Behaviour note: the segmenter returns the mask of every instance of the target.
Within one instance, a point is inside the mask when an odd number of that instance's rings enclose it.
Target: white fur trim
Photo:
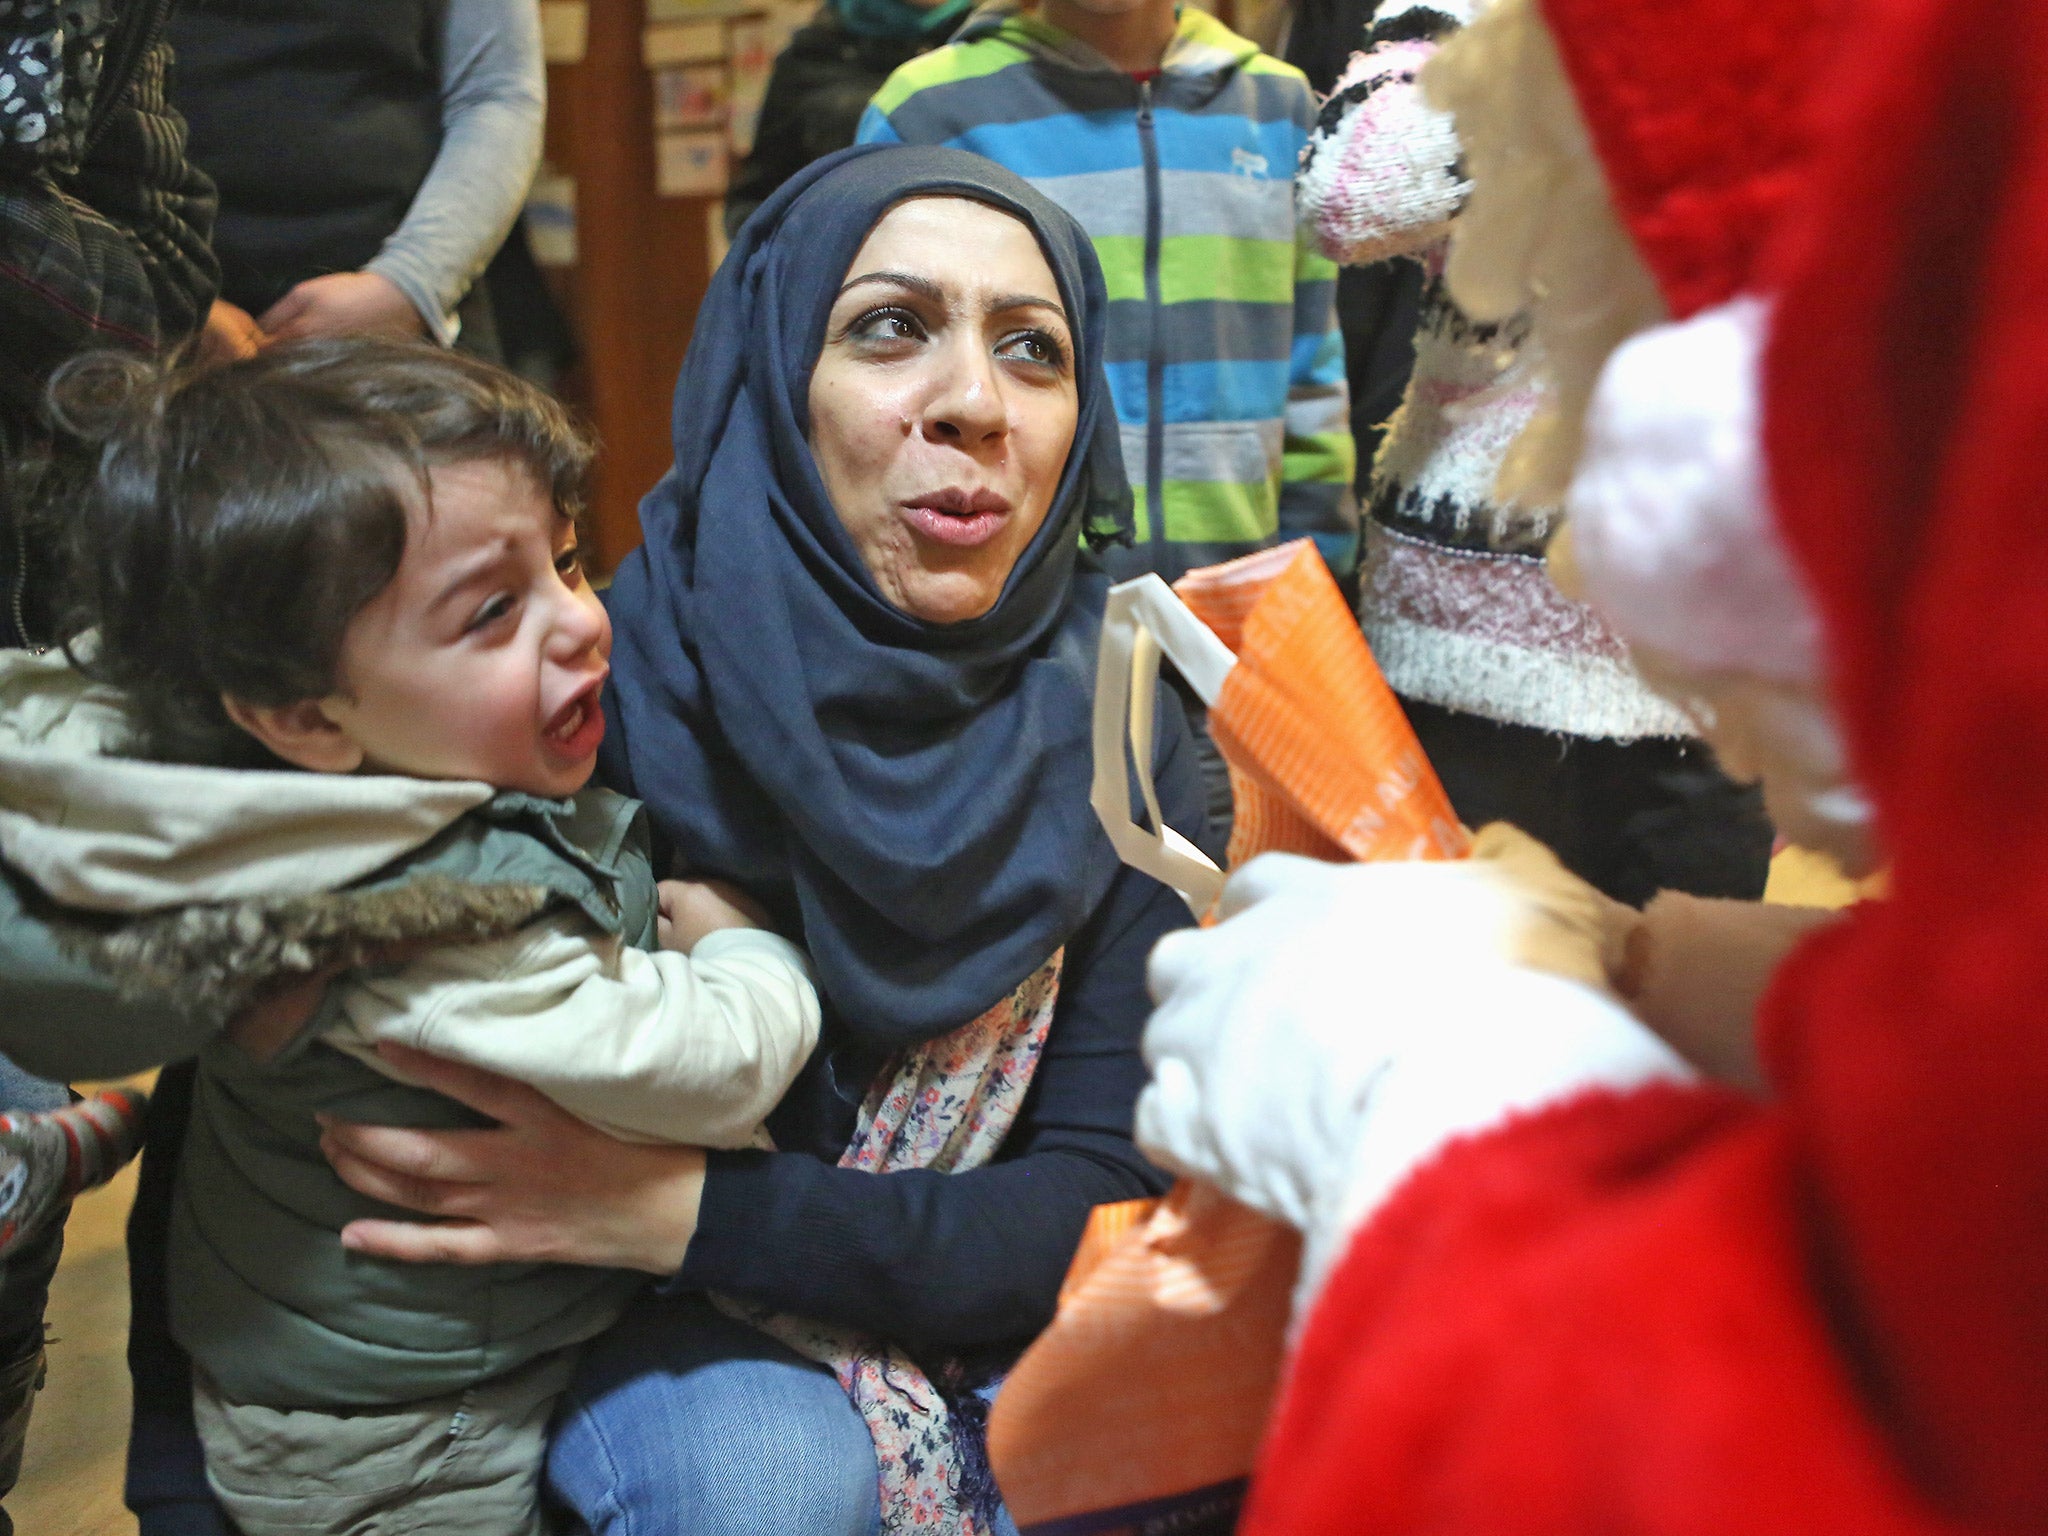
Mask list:
[[[1706,672],[1737,672],[1786,681],[1816,682],[1820,674],[1819,620],[1779,539],[1768,507],[1759,442],[1758,367],[1769,318],[1765,303],[1746,296],[1676,324],[1655,327],[1618,347],[1603,371],[1587,416],[1585,449],[1566,501],[1586,597],[1624,637]]]

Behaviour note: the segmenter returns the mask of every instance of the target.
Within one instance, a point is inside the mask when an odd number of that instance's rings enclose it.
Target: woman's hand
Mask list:
[[[312,278],[297,284],[263,314],[258,323],[270,342],[313,336],[378,335],[412,338],[425,334],[425,323],[409,299],[389,279],[372,272],[341,272]]]
[[[325,1120],[321,1148],[339,1176],[361,1194],[441,1219],[430,1222],[366,1219],[351,1223],[341,1234],[344,1247],[383,1259],[439,1263],[561,1262],[671,1274],[680,1267],[695,1228],[706,1162],[701,1148],[621,1143],[577,1119],[524,1083],[388,1043],[378,1053],[408,1080],[446,1094],[499,1123],[486,1129],[427,1131]]]

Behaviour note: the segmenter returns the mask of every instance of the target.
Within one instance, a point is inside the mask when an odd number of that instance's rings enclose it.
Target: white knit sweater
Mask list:
[[[1299,179],[1303,215],[1330,257],[1352,264],[1405,255],[1427,269],[1412,380],[1374,463],[1361,581],[1361,623],[1376,658],[1397,694],[1495,720],[1593,739],[1693,735],[1689,720],[1640,681],[1622,644],[1587,607],[1566,599],[1547,578],[1542,555],[1561,521],[1559,509],[1496,502],[1492,491],[1504,454],[1538,407],[1542,389],[1523,318],[1488,326],[1472,322],[1445,293],[1442,271],[1450,226],[1468,191],[1449,117],[1424,103],[1415,76],[1442,37],[1471,18],[1471,0],[1384,0],[1365,41],[1322,109]]]

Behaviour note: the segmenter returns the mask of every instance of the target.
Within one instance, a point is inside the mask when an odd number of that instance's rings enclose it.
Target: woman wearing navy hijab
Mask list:
[[[1188,915],[1171,891],[1119,865],[1088,804],[1090,698],[1105,581],[1083,546],[1119,534],[1130,505],[1101,358],[1107,295],[1079,225],[1009,172],[956,150],[855,149],[809,167],[750,218],[708,294],[676,393],[676,466],[642,506],[645,540],[609,592],[616,637],[603,774],[643,801],[676,868],[737,883],[812,953],[828,1022],[821,1050],[769,1124],[778,1151],[704,1152],[610,1143],[518,1086],[410,1055],[421,1076],[502,1122],[456,1147],[425,1132],[336,1133],[336,1165],[358,1187],[438,1215],[459,1198],[464,1224],[363,1223],[351,1241],[387,1256],[451,1261],[547,1259],[641,1267],[663,1280],[590,1354],[559,1423],[549,1474],[554,1493],[594,1532],[979,1532],[1011,1530],[980,1457],[978,1422],[1009,1361],[1046,1322],[1090,1206],[1157,1192],[1163,1182],[1130,1142],[1148,950]],[[1168,821],[1199,838],[1203,801],[1183,726],[1166,693],[1157,776]],[[442,1154],[460,1157],[461,1186],[394,1175]]]

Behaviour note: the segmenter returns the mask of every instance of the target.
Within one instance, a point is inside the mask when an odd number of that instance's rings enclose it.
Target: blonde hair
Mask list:
[[[1474,319],[1498,322],[1526,308],[1532,313],[1532,352],[1545,383],[1546,403],[1512,445],[1499,472],[1495,496],[1536,506],[1560,502],[1581,451],[1585,414],[1602,366],[1622,340],[1667,318],[1659,290],[1618,218],[1567,77],[1536,0],[1496,0],[1429,61],[1420,77],[1430,104],[1453,114],[1472,183],[1472,195],[1454,227],[1446,277],[1451,297]]]

